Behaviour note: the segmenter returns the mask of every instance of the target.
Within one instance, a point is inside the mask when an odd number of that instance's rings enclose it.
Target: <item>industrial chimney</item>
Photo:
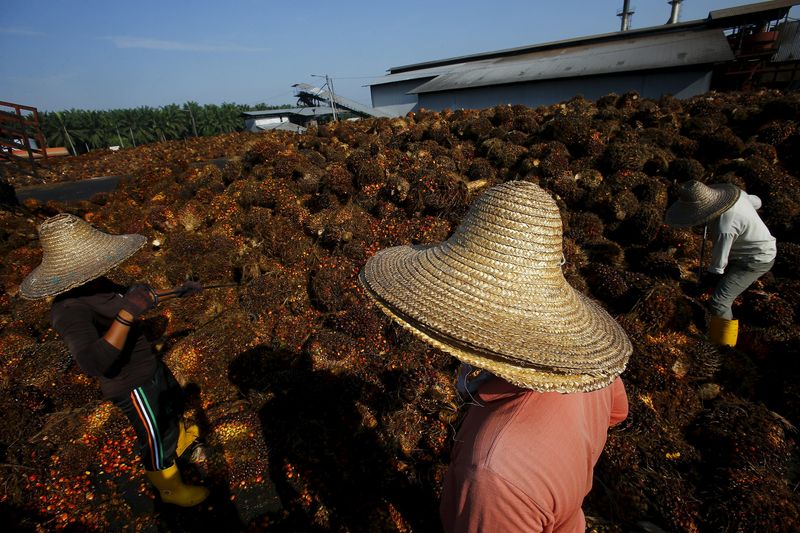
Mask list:
[[[671,14],[667,24],[674,24],[678,22],[680,9],[683,0],[669,0],[668,3],[671,4]]]
[[[631,16],[635,13],[630,8],[630,0],[624,0],[622,11],[616,15],[621,17],[621,26],[620,31],[627,31],[630,27],[630,22]]]

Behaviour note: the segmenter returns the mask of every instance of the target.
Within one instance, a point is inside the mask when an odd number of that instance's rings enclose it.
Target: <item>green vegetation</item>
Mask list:
[[[172,104],[158,108],[144,106],[132,109],[94,110],[71,109],[67,111],[45,112],[41,114],[42,126],[48,146],[64,146],[75,152],[82,152],[116,145],[124,148],[153,142],[182,139],[193,136],[209,136],[241,130],[244,122],[239,114],[244,111],[287,108],[291,105],[271,106],[264,104],[249,106],[230,103],[202,105],[192,101],[181,105]]]

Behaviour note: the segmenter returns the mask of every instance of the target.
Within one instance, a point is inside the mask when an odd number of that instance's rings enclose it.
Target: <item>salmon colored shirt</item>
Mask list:
[[[624,386],[620,377],[607,387],[593,392],[568,394],[535,392],[517,387],[496,376],[481,386],[475,398],[480,405],[472,405],[457,435],[451,463],[445,478],[440,511],[445,532],[584,532],[585,521],[581,506],[592,485],[593,469],[605,445],[608,427],[623,421],[628,413],[628,404]]]

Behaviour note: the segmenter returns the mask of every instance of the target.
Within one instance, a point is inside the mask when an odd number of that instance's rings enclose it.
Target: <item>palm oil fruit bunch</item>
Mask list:
[[[792,427],[800,425],[797,403],[800,234],[800,94],[762,90],[748,93],[711,93],[686,100],[641,98],[635,91],[591,101],[580,97],[538,108],[503,105],[481,110],[418,111],[406,116],[322,124],[299,136],[284,132],[234,133],[55,160],[41,175],[47,181],[130,174],[113,193],[77,203],[0,202],[0,353],[0,401],[12,417],[0,436],[0,484],[11,489],[7,501],[25,528],[37,521],[65,527],[97,529],[120,518],[145,529],[157,519],[152,507],[130,499],[139,489],[95,479],[96,466],[109,459],[95,443],[115,441],[118,421],[100,404],[96,383],[73,364],[49,322],[49,304],[20,300],[18,285],[42,260],[35,227],[45,218],[66,210],[111,233],[137,232],[148,237],[148,245],[114,271],[115,281],[170,286],[189,280],[234,285],[156,308],[146,329],[180,382],[196,389],[195,409],[215,448],[207,468],[197,469],[204,483],[232,498],[198,513],[209,520],[243,519],[250,529],[363,529],[430,530],[438,524],[437,501],[457,424],[465,409],[455,403],[451,385],[458,362],[421,342],[384,317],[359,287],[357,273],[378,250],[397,245],[429,246],[448,239],[480,192],[507,180],[537,182],[553,196],[562,214],[564,275],[574,289],[599,301],[627,331],[635,348],[624,378],[631,407],[631,418],[611,434],[584,511],[610,531],[632,530],[646,523],[665,530],[796,529],[800,512],[791,491],[798,481],[791,459],[799,454]],[[733,351],[708,344],[703,295],[696,289],[703,233],[664,226],[664,212],[676,200],[680,182],[731,183],[762,199],[761,215],[779,242],[775,267],[734,304],[741,340]],[[83,495],[82,505],[56,501],[38,471]],[[125,476],[137,480],[135,453],[129,445],[113,461],[128,464]],[[259,505],[249,491],[280,495],[279,511]],[[7,179],[13,185],[29,183],[30,178],[9,168]],[[70,428],[57,440],[49,426]]]

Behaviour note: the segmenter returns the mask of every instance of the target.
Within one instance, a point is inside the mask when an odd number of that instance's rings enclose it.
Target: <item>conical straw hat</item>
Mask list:
[[[359,277],[368,294],[386,314],[421,339],[467,363],[489,371],[518,386],[539,391],[574,392],[594,390],[608,385],[624,370],[632,350],[631,343],[622,328],[600,305],[571,287],[562,274],[562,224],[559,211],[553,199],[540,187],[530,182],[508,182],[488,190],[474,202],[462,223],[448,240],[433,247],[401,246],[380,251],[367,262]]]
[[[132,234],[124,235],[111,235],[98,230],[80,218],[69,214],[59,214],[44,221],[38,228],[41,246],[43,251],[42,263],[27,276],[20,287],[20,294],[23,298],[32,300],[56,295],[83,284],[104,274],[128,258],[144,245],[146,238],[141,235]]]
[[[741,190],[733,184],[715,184],[708,186],[696,180],[690,180],[681,185],[679,192],[679,200],[669,207],[665,215],[665,222],[671,226],[680,227],[689,227],[706,223],[718,216],[733,206],[740,196]]]

